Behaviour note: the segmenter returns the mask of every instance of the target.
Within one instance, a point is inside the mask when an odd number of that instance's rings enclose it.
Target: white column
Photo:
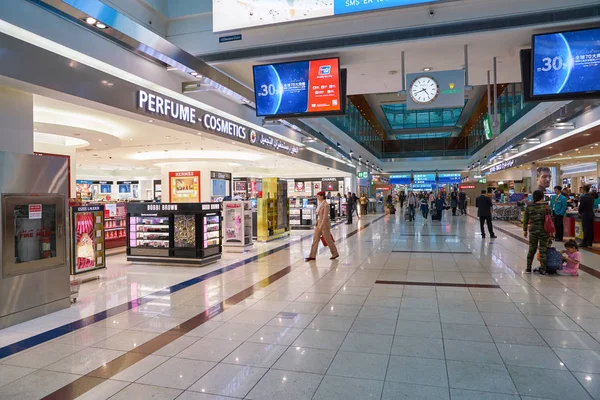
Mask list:
[[[0,87],[0,151],[13,153],[28,154],[33,154],[34,151],[33,146],[34,141],[33,134],[33,95],[29,93],[19,91],[4,87]]]

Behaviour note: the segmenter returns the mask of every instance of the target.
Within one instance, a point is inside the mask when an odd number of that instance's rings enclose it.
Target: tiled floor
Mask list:
[[[159,296],[143,306],[0,360],[0,399],[41,399],[64,387],[89,386],[76,392],[61,392],[53,398],[73,398],[72,393],[82,394],[82,399],[167,399],[200,400],[253,399],[408,399],[413,400],[600,399],[600,279],[585,273],[578,277],[542,277],[523,274],[527,246],[499,229],[514,232],[512,224],[496,223],[498,239],[481,241],[477,221],[469,217],[447,217],[442,223],[427,221],[406,222],[398,215],[379,220],[369,217],[352,226],[342,226],[334,232],[342,258],[330,262],[326,249],[314,263],[303,262],[311,242],[294,237],[295,243],[272,254],[172,294]],[[21,339],[15,333],[30,335],[86,312],[94,313],[209,271],[176,267],[168,276],[161,267],[129,266],[119,261],[114,271],[109,270],[103,280],[82,288],[83,305],[0,332],[0,347]],[[593,268],[600,268],[600,256],[584,252],[583,262]],[[237,255],[221,262],[218,269],[247,256]],[[281,246],[281,242],[260,247],[254,254]],[[154,346],[151,354],[144,353],[144,344]],[[202,323],[190,326],[203,313]]]

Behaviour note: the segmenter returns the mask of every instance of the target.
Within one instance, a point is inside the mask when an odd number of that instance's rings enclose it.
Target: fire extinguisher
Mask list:
[[[43,229],[41,238],[42,250],[42,258],[46,259],[52,257],[51,250],[51,230],[49,229]]]

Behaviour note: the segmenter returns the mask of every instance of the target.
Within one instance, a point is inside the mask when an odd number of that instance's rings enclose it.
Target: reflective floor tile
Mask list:
[[[348,378],[332,376],[325,376],[312,400],[370,400],[380,399],[383,386],[383,382],[379,381],[353,378]]]
[[[369,306],[375,306],[395,308],[400,308],[401,302],[401,298],[391,297],[369,296],[365,301],[364,305]]]
[[[352,325],[350,332],[365,333],[380,334],[389,335],[393,335],[396,329],[396,320],[380,319],[361,318],[357,318]]]
[[[447,364],[450,383],[450,387],[456,389],[463,389],[488,392],[493,392],[513,394],[517,393],[516,389],[509,374],[504,365],[491,364],[471,363],[455,361],[448,361]]]
[[[292,346],[279,358],[273,367],[275,369],[291,371],[313,373],[323,375],[325,374],[336,354],[336,351],[293,346]]]
[[[271,344],[275,344],[287,346],[291,345],[296,338],[301,334],[303,330],[298,328],[285,327],[269,326],[267,325],[258,330],[252,337],[248,339],[249,342]]]
[[[287,327],[300,328],[302,329],[308,326],[315,317],[315,314],[299,314],[293,318],[282,318],[277,316],[269,321],[266,325],[274,326]]]
[[[537,330],[550,347],[559,347],[564,348],[598,350],[600,349],[600,343],[587,333],[585,332],[569,331],[547,330]]]
[[[398,320],[395,335],[404,336],[408,336],[426,338],[442,338],[441,324],[437,322],[408,321],[402,320]]]
[[[89,391],[78,397],[77,400],[105,400],[110,398],[114,395],[122,390],[130,384],[130,382],[122,381],[110,380],[106,380],[99,385],[93,388]]]
[[[112,336],[107,339],[97,343],[94,347],[106,349],[125,351],[130,351],[153,339],[159,335],[159,333],[153,332],[148,332],[131,330],[127,330]]]
[[[558,356],[571,372],[576,372],[597,373],[600,369],[600,351],[584,350],[568,349],[556,348],[554,350]]]
[[[194,392],[189,390],[182,393],[176,400],[236,400],[236,398],[216,395],[204,393]]]
[[[69,356],[83,349],[83,346],[77,346],[59,343],[47,343],[30,350],[21,353],[2,362],[5,364],[37,369],[45,367]]]
[[[324,307],[327,303],[319,303],[299,302],[295,302],[290,304],[283,309],[284,312],[287,312],[303,314],[315,314],[320,312]]]
[[[218,364],[188,389],[192,391],[223,396],[242,398],[251,390],[267,371],[267,369],[254,367],[225,364]]]
[[[600,375],[596,374],[580,373],[573,373],[575,377],[591,396],[596,400],[600,399]]]
[[[346,332],[331,331],[325,330],[306,329],[294,342],[293,346],[307,347],[314,348],[336,350],[340,347],[346,335]]]
[[[520,400],[520,397],[517,395],[506,394],[486,392],[482,392],[466,390],[451,389],[450,391],[452,400]]]
[[[446,369],[446,362],[442,360],[431,359],[411,357],[391,356],[387,371],[386,380],[401,383],[422,385],[448,387],[448,377]]]
[[[167,357],[153,355],[149,355],[112,377],[110,379],[118,381],[134,382],[140,378],[156,368],[160,365],[169,360],[169,358]]]
[[[444,347],[447,360],[449,360],[482,363],[493,364],[503,364],[503,361],[499,354],[495,343],[465,341],[444,339]]]
[[[384,380],[388,363],[389,356],[385,355],[361,353],[347,352],[339,351],[333,361],[326,375],[350,377],[379,380]]]
[[[504,361],[507,365],[525,366],[537,368],[554,369],[565,369],[564,365],[551,348],[539,346],[530,346],[511,344],[498,344],[498,349]]]
[[[517,314],[491,313],[481,313],[488,327],[494,326],[498,326],[518,328],[532,328],[532,326],[529,322],[523,315]]]
[[[320,311],[319,316],[330,316],[351,318],[355,318],[361,310],[361,305],[345,305],[339,304],[329,303]]]
[[[535,397],[554,399],[589,400],[590,397],[572,374],[568,371],[551,370],[513,366],[507,367],[520,394]]]
[[[31,368],[27,368],[18,366],[8,365],[0,365],[0,387],[1,387],[23,377],[37,370]]]
[[[445,358],[442,340],[440,339],[421,338],[413,337],[395,336],[394,339],[391,354],[405,356],[429,358],[443,359]]]
[[[457,324],[442,324],[443,335],[444,339],[449,339],[473,341],[492,342],[493,340],[486,326],[481,326]]]
[[[309,324],[308,328],[317,330],[323,330],[345,332],[349,331],[355,319],[354,318],[342,317],[325,316],[319,315]]]
[[[532,315],[528,315],[527,318],[534,327],[539,330],[540,329],[558,330],[569,331],[582,331],[582,328],[574,322],[574,321],[567,317],[552,316]]]
[[[215,321],[211,320],[203,323],[203,324],[187,333],[185,336],[199,337],[206,337],[208,334],[225,323],[221,321]]]
[[[242,343],[237,341],[207,338],[203,338],[186,349],[177,355],[178,358],[186,358],[198,360],[218,362],[224,358]]]
[[[248,339],[257,332],[261,325],[255,324],[242,323],[230,322],[226,322],[226,323],[217,328],[210,333],[206,336],[207,338],[227,340],[240,341],[244,341]]]
[[[496,343],[514,344],[546,346],[546,344],[542,337],[538,334],[536,330],[532,328],[524,328],[504,327],[490,326],[488,329],[493,338]]]
[[[463,312],[459,311],[451,312],[444,312],[440,311],[440,317],[442,323],[453,323],[471,325],[478,325],[482,326],[485,325],[484,320],[479,312]]]
[[[38,370],[34,372],[10,383],[4,386],[0,387],[0,399],[38,400],[69,384],[80,377],[77,375],[44,370]]]
[[[84,375],[125,354],[124,352],[115,350],[94,348],[90,347],[61,360],[45,368],[54,371]]]
[[[270,368],[285,351],[286,350],[286,346],[272,344],[256,343],[246,342],[237,348],[224,359],[221,361],[224,363],[239,365],[245,365],[257,367]]]
[[[400,383],[386,381],[384,387],[382,400],[449,400],[449,393],[448,388]]]
[[[184,390],[188,388],[211,369],[215,366],[215,363],[188,359],[172,358],[166,362],[157,367],[136,382],[139,383]]]
[[[155,386],[143,385],[134,383],[128,386],[109,399],[114,400],[144,400],[148,399],[157,400],[172,400],[178,397],[183,392],[179,390]]]
[[[358,318],[386,319],[397,319],[399,310],[396,308],[385,307],[369,306],[365,306],[359,311]]]
[[[106,326],[96,324],[83,328],[62,337],[56,340],[57,343],[69,344],[79,346],[91,346],[123,331],[122,329],[107,328]]]
[[[349,332],[343,342],[340,350],[345,351],[367,353],[372,353],[390,355],[393,339],[393,335],[382,335],[361,333]]]
[[[288,371],[270,370],[258,383],[247,396],[246,398],[250,400],[262,400],[266,399],[273,400],[303,400],[312,398],[318,387],[322,379],[321,375],[303,373]]]
[[[173,357],[193,344],[201,339],[196,337],[182,336],[153,353],[153,355]]]

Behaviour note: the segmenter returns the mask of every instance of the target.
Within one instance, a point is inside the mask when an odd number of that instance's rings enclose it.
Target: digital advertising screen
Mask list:
[[[253,66],[256,109],[256,115],[262,117],[276,117],[321,114],[336,114],[344,111],[342,104],[343,91],[338,58]]]
[[[532,79],[531,92],[533,97],[540,96],[557,96],[589,94],[600,90],[600,33],[600,28],[592,29],[534,35],[532,41],[532,67],[531,71]]]
[[[213,0],[212,4],[213,20],[213,32],[220,32],[267,25],[299,21],[332,16],[380,10],[389,8],[439,2],[438,0],[314,0]]]

